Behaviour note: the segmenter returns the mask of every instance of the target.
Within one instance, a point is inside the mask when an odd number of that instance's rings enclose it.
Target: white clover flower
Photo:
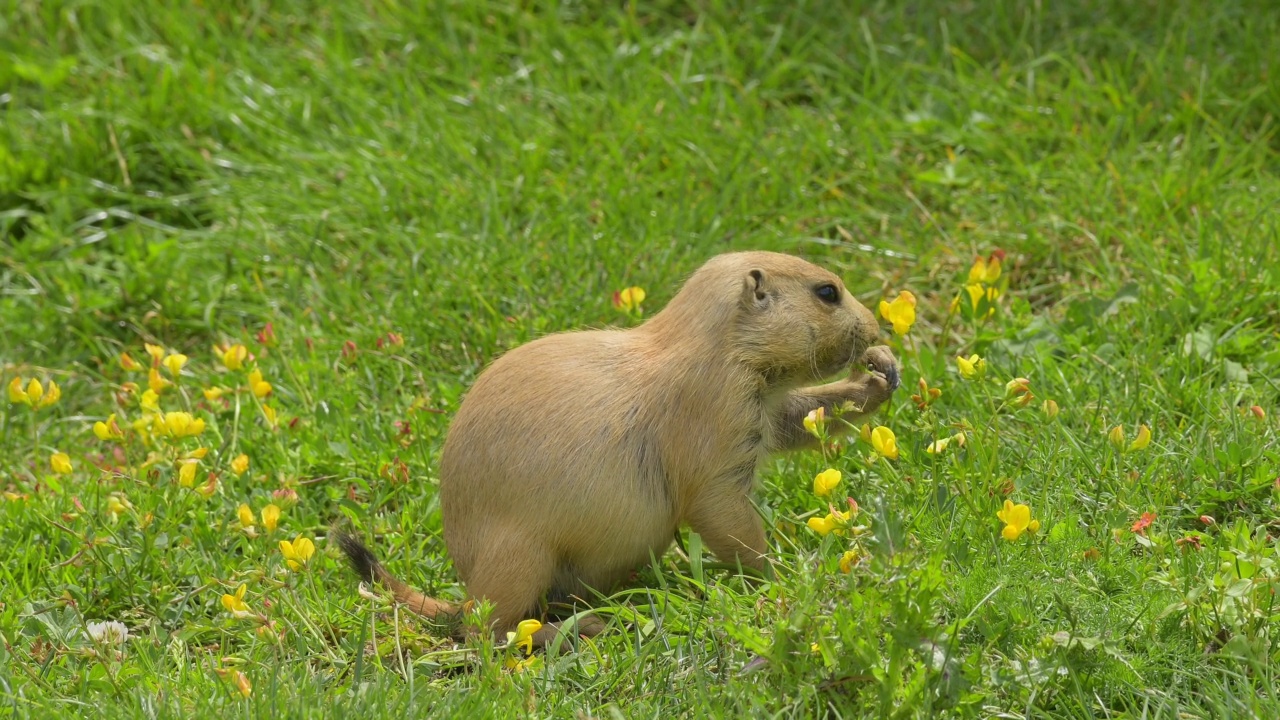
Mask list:
[[[90,639],[96,643],[116,646],[123,645],[129,638],[129,630],[123,623],[116,621],[104,621],[87,623],[87,629]]]

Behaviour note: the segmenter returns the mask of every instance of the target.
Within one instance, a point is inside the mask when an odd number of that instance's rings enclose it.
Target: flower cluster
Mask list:
[[[1004,250],[996,249],[987,258],[980,257],[976,258],[968,273],[967,281],[962,290],[951,302],[949,310],[952,314],[960,313],[972,318],[983,319],[991,317],[996,312],[996,302],[1002,293],[1002,286],[1000,282],[1005,254]]]

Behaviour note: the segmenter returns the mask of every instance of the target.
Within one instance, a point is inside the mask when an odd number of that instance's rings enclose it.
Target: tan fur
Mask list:
[[[668,547],[681,524],[690,526],[719,558],[759,570],[767,569],[765,528],[749,501],[758,465],[770,452],[811,446],[801,421],[814,408],[852,407],[848,420],[873,411],[897,388],[897,364],[887,347],[870,347],[879,333],[874,316],[845,290],[838,276],[802,260],[774,253],[750,252],[717,256],[696,271],[666,308],[636,329],[558,333],[509,351],[484,371],[466,396],[449,431],[440,466],[444,538],[456,568],[471,597],[492,601],[498,631],[538,613],[540,599],[592,598],[592,590],[606,592]],[[379,569],[377,576],[411,607],[432,616],[454,608],[408,589]],[[857,362],[848,378],[818,387],[802,387],[831,375]],[[832,283],[840,294],[836,305],[817,298],[815,287]]]

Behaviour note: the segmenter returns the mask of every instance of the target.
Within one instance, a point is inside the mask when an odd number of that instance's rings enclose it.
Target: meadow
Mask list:
[[[1280,718],[1276,535],[1280,532],[1280,219],[1280,82],[1275,51],[1280,9],[1256,1],[924,2],[356,2],[0,0],[0,652],[0,717],[733,717]],[[836,271],[862,303],[887,315],[884,334],[903,364],[904,386],[866,429],[820,451],[777,457],[762,470],[756,499],[768,526],[776,574],[761,582],[712,559],[692,534],[596,606],[610,628],[567,653],[530,655],[503,636],[460,642],[358,583],[326,536],[340,522],[371,542],[392,572],[437,597],[463,598],[442,543],[435,468],[450,418],[474,377],[499,353],[552,331],[637,323],[658,310],[705,258],[741,248],[795,253]],[[646,290],[639,308],[615,301],[629,287]]]

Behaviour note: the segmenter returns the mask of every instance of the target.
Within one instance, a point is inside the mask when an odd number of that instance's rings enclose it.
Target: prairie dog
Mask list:
[[[539,614],[539,601],[609,591],[651,557],[663,555],[681,524],[690,526],[719,559],[765,570],[767,545],[763,523],[749,502],[759,464],[770,453],[815,445],[801,423],[810,410],[843,408],[849,421],[876,410],[900,384],[896,360],[886,346],[871,347],[880,332],[874,315],[845,290],[839,277],[804,260],[777,253],[745,252],[716,256],[695,272],[663,310],[636,328],[553,333],[507,352],[482,373],[465,397],[448,432],[439,470],[445,544],[470,597],[488,599],[494,606],[493,626],[500,632]],[[421,594],[390,575],[356,538],[337,536],[358,574],[387,584],[409,609],[429,617],[457,612],[456,606]],[[828,384],[807,387],[852,365],[850,376]],[[546,627],[535,640],[546,643],[556,630]]]

